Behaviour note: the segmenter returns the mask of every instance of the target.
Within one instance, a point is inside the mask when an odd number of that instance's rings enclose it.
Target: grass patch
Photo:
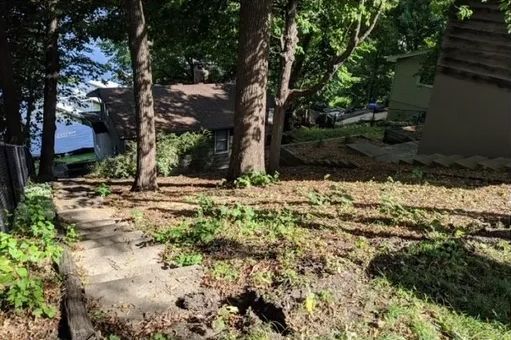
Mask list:
[[[436,329],[442,329],[453,336],[489,333],[485,339],[497,339],[510,336],[509,327],[511,320],[511,263],[505,260],[509,254],[501,254],[500,259],[489,256],[488,246],[477,245],[458,239],[449,239],[445,240],[421,242],[394,253],[380,255],[373,260],[371,270],[375,275],[384,277],[393,286],[400,290],[413,294],[413,299],[424,301],[419,306],[434,306],[436,313],[432,314],[437,321]],[[412,299],[411,294],[407,298]]]
[[[78,154],[74,155],[64,156],[56,158],[56,162],[59,162],[67,164],[86,163],[91,163],[96,162],[97,158],[94,152],[90,152],[88,153]]]
[[[228,260],[243,254],[243,265],[249,267],[261,260],[266,260],[267,266],[253,267],[246,278],[255,287],[290,286],[298,286],[305,282],[304,278],[295,271],[298,264],[306,255],[310,245],[312,250],[313,243],[307,230],[299,226],[297,217],[288,210],[284,209],[280,211],[268,211],[256,210],[251,207],[239,204],[231,206],[215,204],[209,197],[200,196],[197,201],[199,206],[196,211],[195,218],[177,225],[161,229],[153,233],[153,239],[157,242],[167,244],[167,250],[163,260],[170,265],[179,266],[196,264],[202,262],[203,258],[209,258],[211,276],[217,280],[235,282],[241,275],[241,271],[246,268],[234,267]],[[189,261],[191,255],[196,261]]]
[[[361,124],[357,125],[351,125],[349,126],[331,129],[313,128],[300,128],[292,131],[289,134],[290,139],[294,142],[305,142],[352,136],[363,136],[375,140],[382,140],[384,135],[385,128],[381,126],[371,126],[368,124]]]
[[[511,307],[511,244],[508,239],[476,234],[485,226],[496,228],[507,226],[509,185],[443,177],[425,176],[421,169],[408,168],[404,182],[389,180],[396,170],[381,173],[381,169],[355,176],[357,169],[327,176],[320,168],[291,169],[299,174],[284,173],[278,182],[266,187],[248,187],[243,190],[221,185],[221,181],[185,177],[161,179],[166,185],[146,201],[125,189],[115,186],[112,201],[119,205],[127,198],[126,216],[135,207],[141,210],[131,216],[140,229],[152,232],[155,241],[166,244],[166,262],[173,267],[200,263],[205,270],[203,288],[213,289],[225,299],[215,323],[226,338],[248,338],[253,335],[275,339],[275,328],[268,327],[273,319],[254,319],[248,308],[261,301],[282,309],[283,319],[290,331],[282,336],[292,338],[377,339],[511,339],[510,311]],[[245,307],[232,302],[247,292],[255,295]],[[229,309],[229,305],[236,305],[240,310]],[[183,195],[196,198],[183,200]]]

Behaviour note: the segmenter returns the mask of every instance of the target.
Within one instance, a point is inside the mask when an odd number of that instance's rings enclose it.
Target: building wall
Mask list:
[[[470,5],[474,9],[474,13],[469,20],[460,21],[454,15],[449,21],[442,45],[442,52],[439,60],[432,99],[418,153],[427,154],[436,153],[469,156],[477,155],[489,157],[511,157],[511,55],[511,35],[508,33],[503,13],[499,10],[499,1],[489,0],[488,2],[470,1]]]
[[[435,86],[435,91],[427,117],[423,133],[424,137],[420,145],[419,153],[426,154],[432,154],[437,153],[449,155],[460,155],[467,156],[480,155],[490,157],[511,157],[511,90],[472,81],[459,79],[447,75],[439,74]]]
[[[420,76],[417,74],[421,71],[422,63],[426,60],[426,55],[418,55],[402,58],[397,60],[389,105],[389,120],[408,120],[419,114],[427,111],[431,97],[432,91],[432,86],[425,85],[420,83]]]
[[[102,160],[106,158],[110,157],[115,154],[115,151],[113,147],[111,138],[109,134],[107,133],[96,133],[95,131],[94,136],[94,147],[96,156],[98,160]]]

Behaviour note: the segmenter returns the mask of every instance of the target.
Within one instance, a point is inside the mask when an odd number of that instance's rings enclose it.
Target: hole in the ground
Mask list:
[[[274,304],[266,301],[254,291],[247,291],[242,294],[234,297],[227,298],[224,302],[230,305],[235,306],[238,308],[241,314],[246,314],[249,308],[264,322],[269,323],[273,330],[283,335],[289,335],[290,333],[285,318],[286,318],[282,308],[278,307]]]

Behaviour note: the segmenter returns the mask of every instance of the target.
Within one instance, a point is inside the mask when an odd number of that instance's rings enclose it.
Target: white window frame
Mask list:
[[[228,129],[224,129],[220,130],[215,130],[214,133],[214,153],[217,154],[225,154],[230,152],[231,145],[230,140],[231,142],[231,131]],[[217,132],[221,132],[219,131],[225,131],[226,133],[226,141],[227,145],[226,150],[220,150],[222,151],[217,150]]]

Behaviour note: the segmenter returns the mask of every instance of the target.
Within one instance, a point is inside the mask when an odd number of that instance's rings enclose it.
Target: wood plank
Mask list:
[[[91,321],[88,315],[85,302],[82,285],[72,257],[69,252],[69,250],[66,246],[59,264],[59,269],[60,273],[64,278],[64,283],[65,291],[64,302],[67,322],[72,340],[91,340],[100,339],[100,338],[94,329]]]

